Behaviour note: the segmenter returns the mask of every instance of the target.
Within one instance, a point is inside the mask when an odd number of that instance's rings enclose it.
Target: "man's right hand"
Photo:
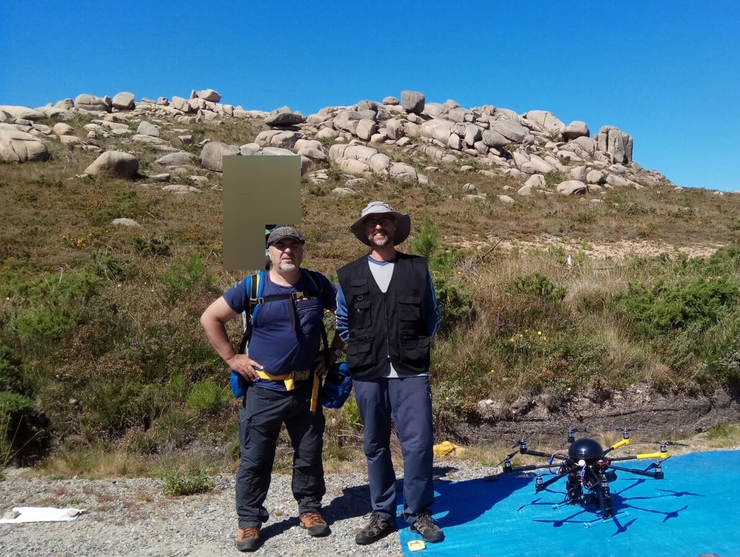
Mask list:
[[[246,379],[249,380],[256,380],[260,378],[256,372],[255,367],[262,371],[262,366],[257,362],[253,360],[246,354],[236,354],[226,361],[232,370],[238,373]]]

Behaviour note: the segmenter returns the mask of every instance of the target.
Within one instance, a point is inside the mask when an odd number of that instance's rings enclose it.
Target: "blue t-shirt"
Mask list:
[[[303,292],[309,299],[295,301],[291,299],[275,301],[259,305],[253,318],[253,329],[248,351],[250,358],[262,365],[264,371],[274,375],[286,374],[290,372],[310,369],[321,348],[321,328],[325,309],[331,309],[335,307],[336,290],[333,284],[324,276],[316,272],[312,273],[313,278],[318,282],[323,292],[321,301],[316,297],[318,294],[305,269],[301,269],[301,278],[295,286],[283,286],[273,283],[270,279],[268,270],[264,274],[263,297]],[[224,293],[224,297],[228,305],[239,314],[249,309],[249,296],[245,286],[246,277]],[[282,381],[256,380],[255,385],[276,390],[286,390]],[[291,329],[290,311],[294,313],[295,329]]]

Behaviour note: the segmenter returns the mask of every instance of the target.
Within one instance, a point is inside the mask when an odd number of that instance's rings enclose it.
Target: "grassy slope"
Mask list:
[[[51,143],[51,162],[0,166],[0,318],[8,384],[0,387],[22,393],[51,418],[54,438],[67,449],[111,442],[138,455],[185,447],[195,439],[215,447],[233,439],[236,429],[233,406],[224,392],[227,371],[205,340],[197,320],[204,307],[241,276],[221,269],[221,177],[195,166],[192,173],[209,177],[200,194],[178,197],[135,181],[77,177],[95,158],[94,153]],[[472,311],[446,328],[434,351],[435,403],[439,419],[455,419],[474,410],[477,399],[493,397],[510,402],[522,393],[551,392],[560,396],[585,388],[622,386],[636,381],[692,389],[716,383],[702,364],[729,357],[739,317],[736,297],[702,330],[676,329],[677,336],[645,335],[638,319],[613,299],[631,283],[681,285],[712,276],[702,265],[689,268],[667,260],[595,262],[588,254],[631,239],[637,247],[690,248],[702,254],[740,238],[740,197],[695,190],[674,191],[669,185],[641,190],[609,189],[598,205],[559,196],[517,198],[515,206],[502,205],[495,197],[515,181],[458,171],[463,162],[429,173],[430,186],[373,181],[356,196],[338,198],[327,194],[341,179],[316,189],[304,180],[302,229],[307,239],[306,264],[331,276],[338,267],[364,251],[346,229],[369,200],[382,199],[411,214],[417,232],[424,213],[439,227],[439,251],[453,254],[437,268],[436,278],[471,294]],[[162,123],[163,135],[177,145],[178,130],[190,128],[197,141],[207,138],[238,144],[251,142],[262,127],[260,121],[235,119],[223,124]],[[152,162],[162,154],[150,147],[111,138],[100,141],[103,148],[123,148],[139,156],[143,173],[162,172]],[[550,300],[522,284],[512,290],[514,280],[539,273],[565,292],[564,300]],[[329,437],[338,444],[356,437],[356,417],[343,411],[331,416]],[[472,181],[491,201],[472,204],[461,199],[462,185]],[[729,257],[715,273],[733,285],[738,283],[737,258]],[[412,163],[421,171],[432,162],[384,147],[394,159]],[[498,240],[542,249],[498,249],[482,257]],[[142,228],[112,227],[111,218],[134,217]],[[72,123],[82,138],[87,117]],[[575,268],[564,267],[566,253],[576,256]],[[238,323],[228,329],[236,341]]]

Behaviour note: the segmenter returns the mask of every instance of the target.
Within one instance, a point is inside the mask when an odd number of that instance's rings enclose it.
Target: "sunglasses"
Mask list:
[[[375,227],[379,224],[382,226],[387,226],[396,220],[392,217],[382,217],[380,218],[371,218],[364,221],[365,226],[371,227]]]

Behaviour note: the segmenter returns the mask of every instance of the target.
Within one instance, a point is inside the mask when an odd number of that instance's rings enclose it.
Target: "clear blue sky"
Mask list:
[[[490,104],[523,112],[532,109],[549,110],[566,123],[583,119],[595,134],[602,125],[613,125],[634,136],[634,160],[664,173],[680,185],[732,190],[740,189],[737,167],[740,160],[740,3],[729,1],[625,0],[621,2],[587,1],[382,2],[145,2],[0,0],[0,104],[40,105],[82,93],[102,95],[130,91],[138,97],[188,96],[191,89],[214,88],[223,95],[222,102],[265,111],[284,105],[308,114],[326,106],[399,95],[404,88],[422,91],[429,102],[454,99],[466,107]]]

